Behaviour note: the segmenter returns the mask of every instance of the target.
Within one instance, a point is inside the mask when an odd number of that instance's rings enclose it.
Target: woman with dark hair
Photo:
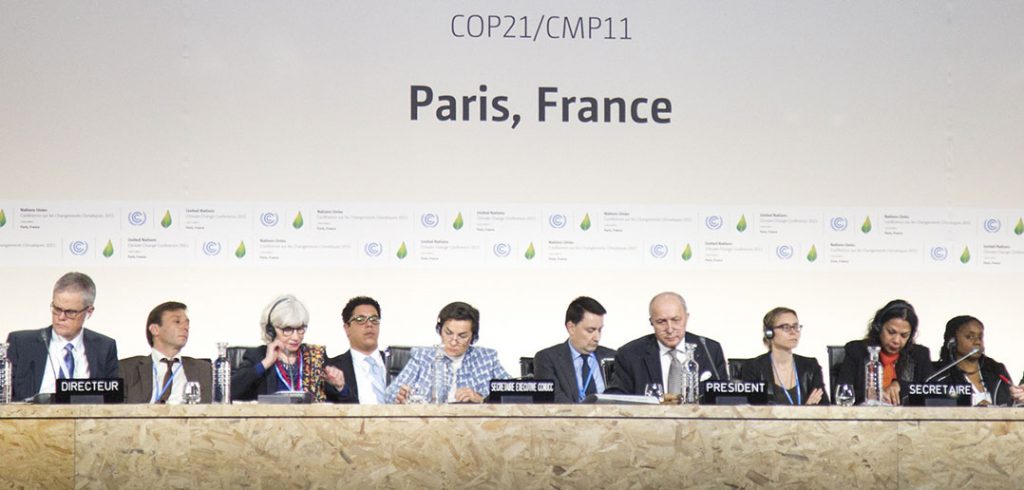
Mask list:
[[[762,342],[770,349],[767,353],[750,360],[742,368],[741,377],[744,381],[765,382],[768,404],[811,405],[827,405],[829,401],[824,386],[822,370],[816,359],[797,355],[793,353],[800,340],[802,328],[795,311],[785,307],[775,307],[763,317]]]
[[[868,327],[868,331],[864,339],[852,341],[845,345],[845,357],[839,371],[838,384],[851,384],[854,390],[856,403],[863,403],[865,396],[865,365],[869,359],[868,346],[880,347],[879,359],[883,368],[882,401],[895,405],[900,405],[905,394],[901,392],[901,383],[924,381],[933,371],[928,348],[914,343],[918,328],[918,318],[912,305],[903,300],[897,299],[890,302],[876,312]]]
[[[445,306],[439,313],[435,329],[440,338],[440,346],[412,348],[410,360],[384,394],[388,403],[426,402],[432,399],[439,402],[482,403],[489,393],[489,383],[491,379],[510,379],[509,375],[501,365],[495,350],[474,346],[479,337],[480,320],[478,310],[467,303],[455,302]]]
[[[1018,395],[1018,401],[1024,401],[1024,394],[1019,389],[1011,391],[1013,387],[1009,374],[1005,366],[984,354],[984,324],[976,318],[968,315],[961,315],[947,321],[943,339],[944,345],[939,358],[939,365],[944,366],[968,354],[977,348],[977,352],[960,361],[957,365],[938,377],[933,381],[957,384],[970,384],[973,388],[972,405],[977,406],[1000,405],[1011,405],[1015,400],[1014,394]]]

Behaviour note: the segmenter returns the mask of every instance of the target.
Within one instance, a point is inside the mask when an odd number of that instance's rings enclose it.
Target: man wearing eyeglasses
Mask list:
[[[379,303],[371,297],[359,296],[349,300],[342,311],[343,326],[350,345],[350,350],[327,361],[327,366],[340,370],[340,388],[337,383],[326,386],[327,398],[340,403],[383,404],[386,385],[386,369],[382,353],[378,347],[381,316]]]
[[[61,277],[55,284],[50,306],[52,325],[42,329],[11,332],[6,340],[9,345],[8,354],[13,366],[12,387],[12,397],[16,400],[28,399],[39,393],[55,393],[56,379],[120,378],[116,344],[113,339],[84,327],[84,322],[93,314],[96,291],[95,284],[89,276],[76,272],[70,272]]]

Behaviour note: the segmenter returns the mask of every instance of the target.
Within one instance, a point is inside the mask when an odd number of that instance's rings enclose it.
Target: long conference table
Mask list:
[[[442,406],[264,405],[247,404],[182,406],[128,405],[0,405],[0,487],[79,488],[311,488],[368,487],[429,488],[476,487],[495,488],[659,488],[670,487],[757,488],[1021,488],[1024,484],[1024,408],[920,408],[739,406],[546,405],[446,405]]]

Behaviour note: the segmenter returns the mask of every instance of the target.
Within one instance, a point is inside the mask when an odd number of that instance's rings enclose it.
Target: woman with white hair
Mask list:
[[[329,366],[325,372],[325,346],[302,343],[308,326],[309,314],[303,303],[291,295],[285,295],[277,298],[265,307],[261,316],[261,332],[266,345],[247,350],[239,367],[231,375],[231,394],[233,400],[254,400],[261,394],[304,391],[311,394],[314,402],[321,402],[325,400],[324,383],[338,383],[340,372]]]

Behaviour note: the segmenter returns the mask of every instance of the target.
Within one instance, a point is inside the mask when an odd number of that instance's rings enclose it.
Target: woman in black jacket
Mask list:
[[[903,300],[897,299],[890,302],[876,312],[869,325],[868,331],[864,339],[852,341],[845,345],[845,357],[839,371],[837,385],[848,384],[853,386],[856,403],[863,403],[865,395],[865,365],[869,359],[868,346],[880,346],[880,361],[883,366],[883,402],[895,405],[901,404],[906,395],[905,391],[901,391],[901,386],[909,382],[922,382],[934,372],[928,348],[914,343],[918,328],[918,318],[912,305]]]
[[[984,354],[984,324],[973,316],[963,315],[952,318],[947,322],[944,334],[944,346],[940,354],[938,365],[945,366],[957,359],[968,354],[975,348],[978,352],[966,358],[934,380],[938,382],[947,382],[953,384],[971,384],[973,388],[972,406],[1011,405],[1014,399],[1011,393],[1012,382],[1005,366]]]
[[[776,307],[768,312],[763,319],[763,343],[768,347],[769,352],[750,360],[743,366],[741,376],[744,381],[765,382],[768,404],[811,405],[817,404],[826,405],[830,402],[824,386],[822,370],[816,359],[792,354],[799,342],[802,328],[794,310],[784,307]]]

